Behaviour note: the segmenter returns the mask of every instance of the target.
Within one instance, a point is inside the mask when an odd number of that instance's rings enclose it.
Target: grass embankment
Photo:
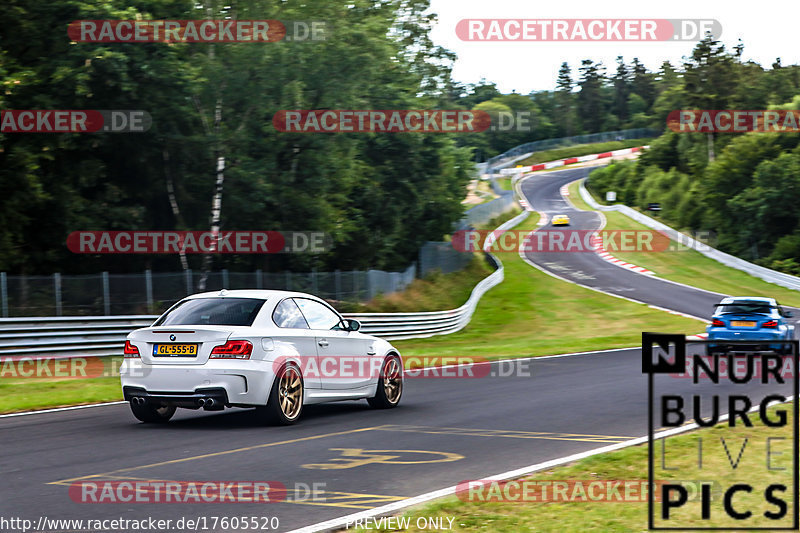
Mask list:
[[[530,266],[515,252],[497,253],[505,268],[505,280],[482,298],[468,328],[452,335],[395,342],[405,356],[477,356],[489,358],[509,358],[595,350],[636,345],[641,343],[641,331],[669,331],[694,333],[702,327],[698,321],[652,309],[644,305],[616,298],[556,279]],[[533,214],[514,230],[535,230],[538,216]]]
[[[660,445],[656,444],[655,480],[700,480],[717,482],[712,491],[711,521],[700,521],[700,499],[693,499],[673,515],[679,527],[741,527],[736,521],[725,517],[720,490],[736,483],[749,483],[755,487],[751,494],[737,493],[734,500],[737,510],[750,510],[760,518],[759,527],[769,527],[769,521],[760,517],[764,511],[777,511],[776,507],[765,502],[762,489],[771,483],[783,483],[788,489],[785,494],[775,493],[787,502],[791,517],[792,462],[792,409],[787,405],[771,409],[770,419],[775,420],[774,409],[786,410],[788,424],[781,428],[765,428],[756,413],[750,415],[754,427],[744,427],[740,422],[732,428],[725,424],[670,437],[665,442],[665,465],[676,470],[660,470]],[[430,517],[453,518],[453,531],[495,531],[522,532],[545,531],[570,532],[647,531],[648,502],[556,502],[472,501],[464,494],[464,501],[454,496],[443,498],[410,510],[403,516],[411,518],[409,531],[417,531],[417,518]],[[647,480],[647,444],[589,457],[567,465],[540,472],[525,478],[532,481],[577,480],[588,481],[617,480]],[[787,440],[772,442],[771,466],[786,470],[766,470],[766,436],[782,437]],[[703,469],[697,470],[698,437],[703,439]],[[729,462],[735,462],[746,438],[747,444],[735,470]],[[731,458],[727,456],[720,437],[725,439]],[[656,501],[655,511],[660,514],[660,506]],[[657,520],[656,525],[671,525]]]
[[[540,151],[534,153],[529,157],[514,163],[514,166],[520,165],[524,166],[557,160],[567,158],[605,152],[650,144],[651,138],[644,138],[619,141],[611,141],[599,143],[577,145]]]
[[[765,281],[738,270],[726,266],[703,255],[695,250],[681,249],[681,250],[657,252],[624,252],[608,250],[614,256],[625,261],[650,269],[662,278],[729,295],[774,297],[782,304],[800,308],[800,292],[785,288]],[[603,211],[607,221],[605,229],[646,230],[650,229],[620,213]],[[592,210],[582,199],[579,192],[579,181],[569,185],[570,200],[578,209]],[[704,310],[710,315],[712,309]]]

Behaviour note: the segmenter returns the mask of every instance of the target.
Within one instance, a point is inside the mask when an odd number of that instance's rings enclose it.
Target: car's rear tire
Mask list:
[[[271,425],[290,425],[296,423],[302,414],[303,406],[304,385],[301,372],[295,365],[285,365],[278,372],[274,380],[266,406],[256,407],[257,415],[262,422]]]
[[[381,369],[375,396],[367,399],[370,406],[379,409],[395,408],[399,403],[402,395],[403,385],[403,378],[402,367],[399,357],[393,355],[386,358]]]
[[[133,415],[139,420],[146,423],[165,423],[169,421],[176,411],[176,407],[174,406],[162,405],[156,406],[149,403],[137,404],[131,402],[130,405]]]

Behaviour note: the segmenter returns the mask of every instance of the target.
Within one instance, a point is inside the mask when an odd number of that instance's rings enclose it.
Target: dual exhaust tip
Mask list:
[[[214,406],[215,402],[216,401],[212,398],[201,398],[197,400],[197,404],[201,407],[210,408]]]
[[[212,408],[216,403],[213,398],[201,398],[197,400],[197,404],[199,407]],[[135,405],[142,405],[146,403],[146,399],[142,397],[131,397],[131,403]]]

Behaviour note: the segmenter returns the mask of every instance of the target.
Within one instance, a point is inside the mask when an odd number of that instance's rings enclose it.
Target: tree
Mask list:
[[[628,120],[629,116],[628,101],[630,93],[630,84],[629,73],[622,56],[618,56],[617,59],[618,66],[613,80],[614,90],[614,112],[618,118],[621,124]]]
[[[578,94],[578,110],[584,129],[590,132],[595,132],[600,131],[605,118],[606,109],[604,104],[602,92],[604,80],[604,69],[601,62],[600,64],[588,59],[582,61],[582,65],[580,69],[581,77],[579,84],[580,90]]]

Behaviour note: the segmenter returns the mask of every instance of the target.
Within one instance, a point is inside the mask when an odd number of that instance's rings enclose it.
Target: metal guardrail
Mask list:
[[[617,211],[646,226],[665,233],[673,239],[688,247],[696,250],[703,255],[730,267],[747,273],[763,280],[789,289],[800,290],[800,277],[776,271],[747,261],[714,248],[674,229],[626,205],[618,204],[607,206],[597,203],[585,187],[585,179],[580,182],[580,193],[583,200],[593,208],[602,211]]]
[[[587,134],[569,137],[546,139],[525,143],[510,149],[502,154],[492,157],[485,162],[485,173],[492,169],[498,169],[511,164],[521,155],[543,150],[564,147],[577,144],[583,144],[649,137],[660,135],[662,131],[652,128],[639,128],[633,129]]]
[[[9,357],[55,358],[94,357],[121,355],[126,336],[135,329],[148,326],[158,317],[154,315],[131,315],[127,316],[63,317],[25,317],[0,319],[0,360]],[[408,313],[378,313],[344,314],[346,318],[353,318],[362,322],[362,332],[391,340],[421,338],[457,332],[468,324],[482,296],[489,290],[503,281],[504,269],[501,262],[491,254],[487,253],[497,269],[476,285],[466,303],[457,309],[443,311]],[[497,230],[509,229],[526,218],[530,212],[525,211],[502,225]],[[483,249],[488,250],[496,236],[492,232]]]

